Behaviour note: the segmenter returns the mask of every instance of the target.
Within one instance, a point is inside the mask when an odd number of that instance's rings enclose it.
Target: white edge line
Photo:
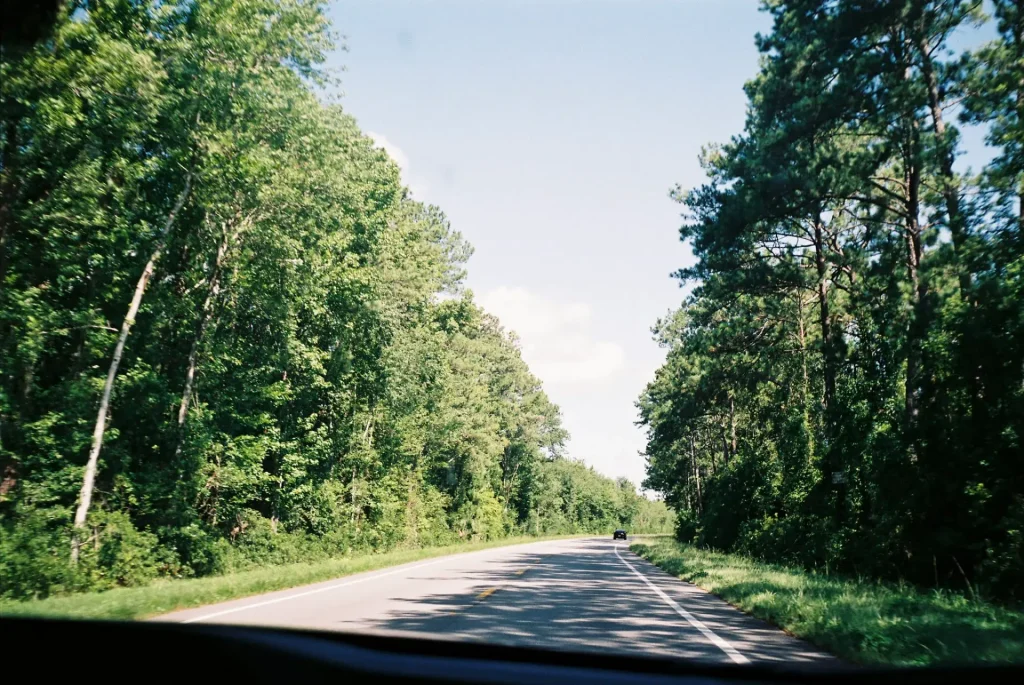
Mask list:
[[[749,663],[748,659],[737,650],[727,641],[720,637],[698,619],[684,609],[621,556],[618,544],[614,549],[617,557],[623,563],[668,605],[678,614],[698,630],[711,642],[725,653],[735,663],[742,664]]]
[[[194,623],[246,610],[269,605],[356,584],[367,581],[434,565],[450,560],[447,556],[436,560],[411,566],[401,567],[388,572],[365,576],[335,584],[298,593],[224,610],[181,621],[182,624]]]

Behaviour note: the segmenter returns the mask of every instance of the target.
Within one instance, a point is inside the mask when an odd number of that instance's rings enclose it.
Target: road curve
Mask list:
[[[155,620],[274,626],[467,640],[558,649],[669,656],[714,663],[773,663],[790,667],[837,666],[834,658],[768,624],[743,613],[722,600],[690,584],[678,580],[630,552],[627,544],[603,538],[532,543],[448,556],[360,574],[302,587],[165,615]]]

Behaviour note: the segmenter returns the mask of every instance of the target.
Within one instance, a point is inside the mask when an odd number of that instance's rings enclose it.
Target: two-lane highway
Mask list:
[[[627,545],[607,538],[533,543],[449,556],[341,578],[322,583],[166,615],[158,620],[278,626],[479,641],[557,649],[671,656],[708,662],[781,662],[790,665],[835,665],[833,658],[770,625],[746,615],[715,596],[671,576],[631,553]]]

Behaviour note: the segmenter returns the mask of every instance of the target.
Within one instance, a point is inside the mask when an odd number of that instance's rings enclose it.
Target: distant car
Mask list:
[[[613,534],[613,540],[619,540],[617,539],[627,540],[627,532],[622,529],[616,529]]]

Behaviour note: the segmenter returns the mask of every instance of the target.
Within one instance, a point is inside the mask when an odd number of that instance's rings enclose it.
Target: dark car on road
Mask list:
[[[627,540],[627,534],[625,530],[621,529],[616,529],[613,534],[613,540],[619,540],[617,539]]]

